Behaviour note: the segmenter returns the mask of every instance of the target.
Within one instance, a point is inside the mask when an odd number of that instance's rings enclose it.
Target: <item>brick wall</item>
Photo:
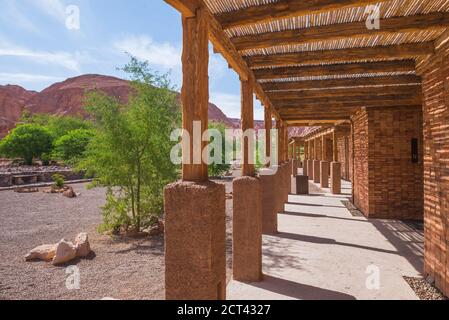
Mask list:
[[[422,111],[421,107],[407,107],[397,108],[384,108],[368,109],[369,123],[369,181],[370,196],[369,216],[375,218],[415,219],[419,221],[423,219],[423,150]],[[413,163],[411,153],[411,139],[418,139],[418,163]]]
[[[423,86],[424,149],[424,202],[425,224],[425,273],[433,277],[438,288],[449,296],[449,231],[448,227],[449,223],[449,44],[446,44],[419,69],[422,78]]]
[[[361,111],[352,116],[354,135],[354,163],[353,189],[354,197],[354,205],[367,215],[369,212],[369,203],[368,199],[369,195],[368,170],[368,115],[366,111]]]
[[[350,131],[346,130],[345,131],[341,131],[337,133],[337,140],[338,156],[338,160],[342,165],[342,179],[349,181],[351,178],[351,172],[350,151],[349,146],[350,148]]]
[[[373,108],[363,109],[353,117],[354,129],[354,155],[355,159],[354,168],[354,204],[367,216],[371,218],[402,219],[422,219],[423,215],[423,155],[420,151],[418,163],[413,163],[411,157],[411,140],[415,137],[418,141],[419,149],[422,149],[422,110],[418,107],[408,106],[401,108]]]

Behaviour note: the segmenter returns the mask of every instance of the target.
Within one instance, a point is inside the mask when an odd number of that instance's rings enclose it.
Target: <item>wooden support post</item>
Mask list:
[[[209,58],[208,35],[209,28],[206,9],[201,8],[197,17],[189,18],[183,17],[183,43],[184,43],[182,56],[183,84],[181,92],[182,118],[183,129],[188,132],[190,141],[184,141],[183,146],[183,154],[182,177],[184,181],[202,182],[208,180],[208,168],[207,164],[203,162],[202,155],[206,142],[201,142],[204,131],[208,129],[209,84],[208,69]],[[194,123],[200,123],[200,132],[194,132]]]
[[[333,132],[333,162],[338,162],[338,144],[336,128],[335,128]]]
[[[271,138],[272,120],[272,116],[271,111],[267,106],[264,111],[264,118],[266,134],[266,142],[265,140],[266,147],[265,145],[266,151],[266,155],[267,159],[270,159],[270,162],[267,163],[266,167],[271,167],[271,162],[272,164],[271,157]]]
[[[209,49],[208,45],[209,27],[207,8],[199,6],[192,15],[182,17],[183,31],[183,52],[182,56],[183,72],[183,84],[181,96],[183,119],[183,127],[191,136],[183,138],[183,150],[182,181],[168,185],[164,191],[165,231],[165,292],[167,300],[226,300],[226,248],[225,189],[223,185],[208,181],[208,166],[202,159],[202,149],[206,144],[201,142],[202,135],[208,125],[208,69]],[[194,121],[199,124],[195,128]]]
[[[248,130],[254,130],[254,122],[253,89],[252,84],[248,81],[241,81],[241,123],[243,134]],[[242,176],[255,176],[254,155],[254,149],[255,143],[254,139],[250,145],[249,139],[244,136],[242,140],[242,151],[243,156],[242,171]]]
[[[313,181],[316,183],[320,183],[320,166],[319,153],[318,142],[318,138],[315,138],[314,141],[314,154],[313,173]]]

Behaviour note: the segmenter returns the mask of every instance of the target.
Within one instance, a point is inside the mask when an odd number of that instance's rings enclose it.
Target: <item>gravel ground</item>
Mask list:
[[[9,299],[64,299],[89,300],[110,297],[117,299],[164,299],[164,243],[163,236],[137,240],[115,239],[97,233],[96,228],[101,222],[100,207],[104,204],[105,190],[100,188],[87,190],[85,184],[73,185],[75,192],[82,193],[78,198],[69,199],[59,195],[39,193],[20,194],[9,191],[0,192],[0,256],[0,300]],[[88,232],[93,253],[89,259],[78,260],[71,263],[80,269],[80,290],[68,290],[65,285],[67,277],[66,271],[68,266],[55,267],[48,263],[42,262],[25,263],[24,257],[27,252],[38,245],[46,243],[55,243],[64,238],[73,241],[78,232]],[[232,249],[231,234],[232,199],[227,199],[228,249],[228,276],[230,276],[231,259],[230,254]],[[226,184],[227,192],[232,192],[232,181],[226,180],[217,182]]]
[[[405,280],[415,292],[418,297],[422,300],[449,300],[449,299],[442,294],[436,287],[428,283],[425,279],[422,278],[418,278],[404,277]]]

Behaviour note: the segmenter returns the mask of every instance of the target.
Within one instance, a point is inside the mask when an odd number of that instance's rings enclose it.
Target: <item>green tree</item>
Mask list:
[[[21,122],[27,124],[34,124],[42,126],[47,128],[52,135],[55,140],[56,140],[65,135],[69,132],[75,130],[81,129],[88,130],[93,128],[93,124],[88,120],[86,120],[79,116],[65,116],[45,114],[32,114],[28,111],[24,111],[21,118]]]
[[[85,159],[81,161],[78,167],[85,170],[96,177],[94,184],[108,187],[107,202],[103,210],[104,222],[100,229],[102,231],[118,228],[121,224],[129,222],[135,229],[140,230],[152,217],[160,215],[163,209],[163,190],[166,185],[177,179],[179,170],[170,160],[170,152],[175,143],[170,140],[171,132],[180,125],[180,108],[167,76],[160,76],[151,72],[147,63],[138,62],[134,57],[131,61],[123,70],[132,75],[132,90],[127,104],[122,104],[116,99],[97,92],[89,93],[86,102],[86,109],[95,120],[96,128],[96,134],[87,149]]]
[[[77,129],[71,131],[57,139],[54,144],[53,156],[58,159],[62,160],[70,164],[75,164],[83,157],[88,145],[92,139],[94,135],[94,131],[85,129]]]
[[[208,166],[209,177],[218,177],[228,172],[231,168],[231,164],[226,162],[226,151],[231,148],[227,148],[227,144],[231,142],[226,141],[225,130],[226,132],[226,127],[223,123],[211,122],[209,125],[209,130],[217,130],[222,138],[223,139],[219,143],[221,147],[221,162],[215,164],[215,162]],[[213,149],[210,154],[213,159],[215,151]],[[210,142],[214,142],[215,137],[211,137]]]
[[[38,158],[45,154],[51,153],[52,147],[52,136],[48,130],[42,126],[31,124],[24,124],[17,127],[7,136],[0,142],[0,153],[8,157],[22,157],[27,165],[31,165],[33,161],[33,158]]]

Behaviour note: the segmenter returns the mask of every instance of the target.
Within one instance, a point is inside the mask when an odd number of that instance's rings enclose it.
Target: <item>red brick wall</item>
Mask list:
[[[399,108],[385,108],[367,109],[369,120],[369,185],[370,195],[369,216],[373,218],[390,218],[423,220],[423,157],[422,150],[423,146],[422,115],[421,107],[408,106]],[[419,158],[418,163],[413,163],[411,157],[411,142],[414,138],[418,139]]]
[[[371,218],[402,219],[423,219],[423,166],[422,151],[420,152],[418,164],[411,161],[411,140],[416,137],[422,150],[422,112],[420,108],[411,106],[400,108],[372,108],[364,109],[353,117],[354,131],[354,169],[354,204],[367,216]]]
[[[351,174],[350,167],[351,169],[349,146],[350,148],[350,132],[348,131],[346,132],[339,132],[337,136],[338,157],[338,161],[342,164],[342,179],[349,181],[351,178]]]
[[[449,44],[446,44],[433,55],[423,67],[419,70],[422,76],[423,88],[424,144],[424,201],[425,223],[425,273],[432,276],[435,280],[437,286],[449,297],[449,231],[448,227],[449,223]]]
[[[354,203],[356,207],[360,209],[363,213],[368,214],[369,212],[369,203],[368,199],[369,195],[368,168],[368,115],[366,111],[361,111],[352,117],[354,134],[354,150],[353,148],[354,156],[354,175],[353,180]]]

